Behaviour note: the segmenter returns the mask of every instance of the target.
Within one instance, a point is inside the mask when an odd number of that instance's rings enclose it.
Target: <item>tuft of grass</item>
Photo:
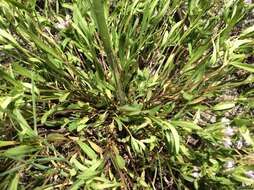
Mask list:
[[[254,120],[253,59],[254,51],[253,4],[242,0],[227,1],[215,0],[177,0],[116,1],[102,0],[41,1],[1,0],[0,17],[0,189],[34,189],[38,190],[49,189],[94,189],[236,189],[247,188],[252,189],[254,184],[253,131]]]

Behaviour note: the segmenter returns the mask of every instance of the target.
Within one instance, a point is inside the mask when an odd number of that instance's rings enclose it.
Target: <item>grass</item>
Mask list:
[[[214,0],[210,1],[187,0],[105,1],[99,0],[41,1],[2,0],[0,10],[0,174],[0,189],[16,190],[31,189],[39,190],[68,189],[72,190],[85,189],[207,189],[252,189],[254,184],[253,130],[254,122],[253,60],[254,30],[253,23],[243,24],[247,19],[251,19],[254,5],[241,0],[227,1]]]

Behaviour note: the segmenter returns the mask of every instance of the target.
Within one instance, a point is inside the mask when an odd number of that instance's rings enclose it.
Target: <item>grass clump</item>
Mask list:
[[[243,25],[245,19],[251,17],[253,5],[242,0],[228,1],[213,0],[209,1],[187,0],[106,1],[100,0],[42,1],[2,0],[0,10],[0,146],[0,189],[48,189],[201,189],[226,189],[253,188],[254,181],[253,132],[253,103],[254,93],[253,89],[254,75],[253,57],[254,33],[253,24]]]

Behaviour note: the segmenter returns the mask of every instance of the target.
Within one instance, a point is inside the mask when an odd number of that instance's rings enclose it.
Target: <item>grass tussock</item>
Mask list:
[[[254,42],[253,5],[250,1],[236,0],[225,1],[215,0],[129,0],[109,1],[97,0],[43,1],[1,0],[0,13],[0,189],[17,190],[33,189],[37,190],[120,189],[172,189],[185,190],[200,189],[204,190],[231,189],[252,189],[254,184],[254,143],[253,139],[254,113]]]

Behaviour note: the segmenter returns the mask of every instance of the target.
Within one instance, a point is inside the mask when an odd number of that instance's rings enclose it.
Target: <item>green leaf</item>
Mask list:
[[[18,172],[17,175],[16,173],[10,184],[8,190],[18,190],[19,176]]]
[[[118,187],[121,185],[118,183],[103,183],[101,184],[97,183],[93,185],[92,184],[93,189],[99,190],[110,189],[115,188],[113,187]]]
[[[172,142],[173,146],[172,149],[174,149],[174,153],[177,154],[179,153],[180,147],[180,138],[177,131],[176,131],[175,127],[168,124],[168,126],[171,132],[170,134],[172,141],[173,139],[173,144]],[[166,133],[168,133],[167,131]]]
[[[167,145],[170,153],[174,153],[174,155],[178,154],[180,149],[180,138],[178,133],[174,126],[167,121],[159,119],[159,118],[154,117],[150,116],[150,119],[157,123],[164,131],[164,134],[166,142]]]
[[[75,181],[71,187],[70,186],[70,190],[79,190],[80,188],[85,182],[86,181],[82,180],[78,179],[80,180]]]
[[[175,126],[178,126],[183,128],[184,129],[189,130],[187,129],[196,130],[201,130],[203,129],[196,124],[190,121],[171,121],[169,122]]]
[[[0,28],[0,36],[1,36],[8,40],[16,46],[20,46],[19,45],[15,38],[9,33],[7,31]]]
[[[89,158],[93,160],[97,158],[97,154],[95,152],[91,147],[90,149],[90,146],[80,140],[76,142],[78,143],[78,144],[83,151]]]
[[[3,0],[10,3],[17,7],[17,8],[22,9],[23,9],[30,12],[31,11],[33,11],[27,7],[22,3],[19,2],[15,0]]]
[[[98,171],[93,170],[95,169],[90,168],[86,169],[86,170],[82,172],[83,173],[77,176],[78,178],[83,180],[86,181],[90,180],[97,176],[100,172]]]
[[[37,73],[34,74],[33,72],[23,67],[16,63],[12,65],[14,70],[16,70],[14,71],[21,75],[27,77],[31,79],[32,77],[32,73],[34,76],[34,80],[36,81],[45,82],[45,79]]]
[[[32,34],[30,31],[29,36],[34,43],[44,51],[46,52],[55,58],[61,60],[61,56],[59,52],[54,48],[53,48],[48,44],[47,44],[37,36],[33,33]]]
[[[254,180],[250,178],[246,177],[243,175],[239,173],[233,173],[232,176],[234,179],[246,185],[254,185]]]
[[[117,165],[119,169],[124,169],[125,167],[125,162],[123,158],[118,154],[116,155],[115,156],[115,162]]]
[[[18,88],[22,88],[23,85],[22,84],[20,81],[16,80],[11,76],[4,71],[3,71],[1,67],[0,68],[0,78],[2,78],[9,82],[14,86]]]
[[[95,16],[95,18],[100,36],[103,43],[103,46],[107,55],[107,59],[108,63],[110,66],[112,68],[115,82],[115,87],[117,91],[117,97],[121,104],[125,103],[125,93],[123,89],[122,82],[121,77],[122,79],[122,75],[120,63],[117,60],[113,52],[112,44],[111,39],[109,34],[109,30],[106,21],[104,7],[104,1],[100,0],[93,0],[92,3],[92,10]],[[97,69],[100,74],[100,71],[97,67]]]
[[[234,107],[235,107],[235,102],[223,102],[216,104],[213,108],[213,110],[219,111],[222,110],[230,109]]]
[[[62,102],[66,101],[68,97],[70,94],[70,92],[68,92],[63,94],[62,94],[59,99],[60,102]]]
[[[70,163],[74,165],[74,168],[76,168],[81,171],[84,171],[88,168],[81,163],[75,158],[76,156],[76,154],[72,156],[70,160]]]
[[[61,108],[59,108],[55,106],[53,106],[53,107],[44,113],[41,118],[41,123],[44,124],[45,124],[49,116],[56,112],[58,110],[63,110],[63,108],[59,107]]]
[[[175,155],[179,153],[180,147],[179,138],[178,133],[174,130],[170,131],[172,132],[168,131],[165,131],[165,135],[167,147],[169,151],[169,153],[173,154]]]
[[[2,155],[8,157],[22,157],[27,155],[31,153],[33,153],[38,150],[39,150],[39,148],[35,146],[29,145],[20,145],[18,146],[17,146],[13,148],[11,148],[5,151],[4,152]]]
[[[184,20],[182,20],[178,22],[173,25],[167,37],[167,45],[169,42],[169,45],[172,45],[172,43],[175,43],[177,36],[181,35],[180,34],[180,32],[182,28],[182,26],[184,22]]]
[[[239,131],[241,135],[247,143],[253,146],[254,146],[254,141],[253,143],[252,135],[250,133],[249,129],[246,127],[241,127],[239,130]],[[253,125],[253,122],[252,123]]]
[[[83,118],[76,123],[77,132],[79,132],[83,130],[87,125],[86,123],[90,120],[89,119],[88,117],[85,117]]]
[[[69,140],[62,134],[56,133],[52,133],[48,135],[46,139],[50,142],[56,142]]]
[[[131,137],[131,146],[135,153],[139,154],[142,153],[142,150],[140,146],[139,145],[138,140],[133,137]]]
[[[15,96],[8,96],[0,97],[0,107],[4,110],[7,108],[10,103],[14,101],[20,99],[18,98],[22,97],[23,93],[19,93],[17,94],[13,95]]]
[[[247,28],[242,31],[240,36],[243,37],[253,34],[254,34],[254,25],[252,26],[251,26]]]
[[[130,105],[126,105],[119,107],[119,110],[126,113],[126,114],[131,115],[137,115],[141,113],[142,109],[143,106],[140,104],[134,104]]]
[[[17,121],[22,129],[22,132],[20,132],[24,135],[26,134],[32,137],[32,136],[36,136],[36,133],[34,131],[29,125],[23,116],[18,109],[15,109],[13,112],[14,116],[15,116]]]
[[[15,141],[0,141],[0,148],[3,147],[8,146],[15,145],[18,143]]]
[[[89,140],[88,141],[88,142],[93,149],[94,150],[98,153],[102,154],[103,152],[102,148],[98,146],[98,145],[93,142]]]
[[[246,64],[238,62],[234,62],[230,63],[230,64],[236,67],[250,72],[254,73],[254,66],[249,64]]]
[[[211,61],[210,59],[212,65],[214,65],[215,64],[217,60],[218,52],[219,46],[218,48],[219,44],[218,46],[219,43],[215,44],[214,40],[212,40],[213,48],[213,52],[211,57]],[[216,41],[219,42],[219,40]]]

